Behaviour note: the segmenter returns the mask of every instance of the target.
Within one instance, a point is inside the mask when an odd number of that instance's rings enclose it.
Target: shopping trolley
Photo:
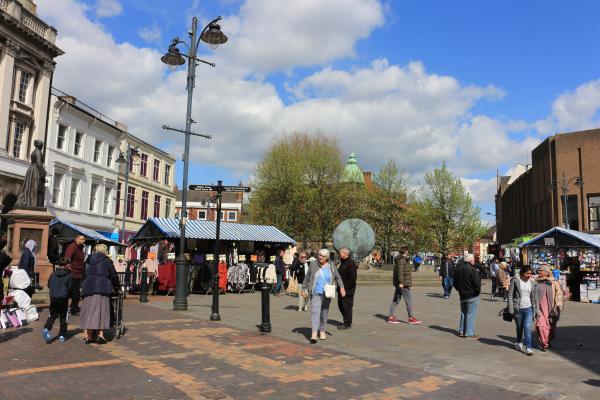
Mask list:
[[[124,292],[120,291],[112,296],[111,297],[112,319],[112,325],[115,330],[115,337],[120,339],[120,336],[124,335],[126,329],[123,323],[123,312]]]

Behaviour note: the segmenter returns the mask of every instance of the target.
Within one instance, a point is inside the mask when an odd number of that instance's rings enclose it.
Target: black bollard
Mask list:
[[[260,331],[266,333],[271,333],[270,312],[270,286],[266,283],[263,282],[261,290],[262,295],[261,299],[262,315],[262,321]]]
[[[139,301],[142,302],[148,302],[147,291],[147,276],[148,270],[145,266],[142,268],[141,277],[141,291]]]

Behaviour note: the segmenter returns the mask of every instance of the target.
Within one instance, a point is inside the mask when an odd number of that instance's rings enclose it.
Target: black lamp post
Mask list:
[[[129,173],[130,169],[130,165],[136,165],[136,161],[140,158],[139,148],[131,146],[128,142],[126,151],[119,154],[119,156],[115,162],[125,166],[124,190],[122,194],[123,200],[123,215],[122,226],[121,233],[122,231],[121,241],[125,244],[125,226],[129,203],[128,188]]]
[[[197,63],[201,62],[214,67],[215,64],[199,59],[197,55],[200,41],[207,43],[213,49],[226,42],[228,38],[221,31],[218,22],[222,17],[217,17],[204,27],[199,36],[197,32],[198,18],[193,16],[192,23],[192,28],[189,33],[190,43],[186,43],[178,38],[173,39],[167,53],[161,58],[162,62],[173,68],[183,65],[186,57],[188,61],[187,82],[187,107],[185,133],[183,184],[181,190],[182,205],[180,215],[180,239],[179,250],[176,263],[176,286],[173,310],[187,310],[187,298],[188,262],[185,258],[185,248],[186,244],[185,233],[185,225],[187,218],[187,196],[190,136],[192,135],[191,128],[193,121],[191,116],[192,108],[193,91],[195,84],[195,71]],[[180,44],[185,45],[189,51],[187,55],[182,54],[176,46]]]

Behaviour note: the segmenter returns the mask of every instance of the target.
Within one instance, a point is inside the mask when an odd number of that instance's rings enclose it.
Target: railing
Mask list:
[[[10,2],[10,0],[0,0],[0,9],[7,11],[8,11],[8,6]]]
[[[33,14],[23,9],[22,8],[21,15],[21,22],[32,30],[39,35],[45,38],[46,37],[46,33],[49,27]]]

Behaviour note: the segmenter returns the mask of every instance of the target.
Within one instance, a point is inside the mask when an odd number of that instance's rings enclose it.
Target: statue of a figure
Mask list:
[[[15,205],[17,207],[44,207],[45,187],[46,172],[43,166],[42,159],[42,151],[44,144],[42,140],[34,140],[34,147],[35,147],[30,156],[31,164],[27,170],[22,188]]]

